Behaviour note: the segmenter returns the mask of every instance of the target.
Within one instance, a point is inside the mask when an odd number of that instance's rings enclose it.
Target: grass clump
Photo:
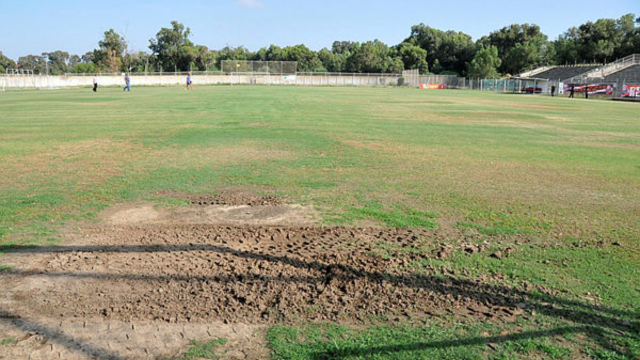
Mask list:
[[[15,338],[13,337],[9,337],[5,338],[4,337],[1,341],[0,339],[0,346],[11,345],[16,343],[17,342]]]
[[[181,356],[172,360],[189,360],[204,359],[215,360],[219,359],[219,355],[216,354],[216,352],[219,348],[227,343],[227,339],[223,338],[216,338],[205,342],[201,342],[196,340],[190,340],[190,348]]]

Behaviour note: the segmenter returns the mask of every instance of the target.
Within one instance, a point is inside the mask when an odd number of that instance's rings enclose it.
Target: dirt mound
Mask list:
[[[400,229],[381,230],[377,229],[253,227],[221,227],[200,225],[97,228],[86,230],[83,236],[91,241],[89,245],[33,249],[31,255],[42,253],[41,262],[28,268],[18,268],[0,273],[3,284],[22,279],[21,286],[8,289],[6,296],[13,297],[13,304],[32,314],[65,318],[104,318],[110,320],[159,320],[172,323],[219,321],[235,323],[268,323],[316,320],[375,322],[380,318],[413,318],[448,312],[469,316],[510,318],[520,312],[514,304],[520,301],[513,297],[510,289],[457,278],[454,271],[445,273],[441,268],[418,266],[438,254],[437,245],[433,254],[421,251],[427,244],[430,233]]]
[[[285,203],[283,198],[277,197],[234,192],[227,192],[217,195],[190,195],[186,197],[190,202],[191,205],[205,206],[216,205],[239,206],[245,205],[246,206],[264,206],[268,205],[273,206],[282,205]]]
[[[243,189],[228,188],[219,190],[216,194],[194,194],[169,191],[162,191],[155,193],[157,195],[180,199],[188,199],[190,205],[203,206],[219,205],[232,206],[275,206],[287,204],[286,198],[272,195],[264,195]]]

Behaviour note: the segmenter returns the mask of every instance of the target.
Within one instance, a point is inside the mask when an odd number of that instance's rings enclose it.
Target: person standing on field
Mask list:
[[[189,73],[186,80],[186,85],[185,90],[193,90],[192,79],[192,74],[190,71]]]
[[[98,75],[96,74],[94,74],[93,81],[94,88],[93,86],[93,92],[97,92],[98,84]]]
[[[130,78],[127,72],[125,75],[125,84],[126,84],[124,88],[123,87],[123,91],[129,91],[130,93]]]

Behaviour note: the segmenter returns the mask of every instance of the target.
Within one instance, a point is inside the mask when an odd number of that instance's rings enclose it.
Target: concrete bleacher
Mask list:
[[[640,65],[635,65],[615,73],[608,75],[604,77],[603,82],[608,82],[622,84],[622,83],[631,84],[640,84]]]
[[[598,65],[578,65],[574,66],[562,66],[554,67],[548,70],[542,72],[535,75],[536,78],[554,80],[562,81],[588,72],[598,68]]]

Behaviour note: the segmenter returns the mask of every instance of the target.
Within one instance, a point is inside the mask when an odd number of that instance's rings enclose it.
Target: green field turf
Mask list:
[[[160,189],[207,194],[231,186],[260,191],[274,191],[296,203],[311,204],[322,213],[323,225],[411,227],[431,228],[455,241],[469,234],[475,239],[491,240],[491,252],[514,246],[517,252],[502,261],[487,254],[460,254],[431,265],[468,270],[472,278],[481,274],[501,273],[514,286],[525,281],[566,292],[567,301],[594,304],[588,311],[610,314],[630,329],[577,325],[569,320],[540,315],[517,325],[520,331],[541,332],[542,336],[498,340],[492,358],[570,358],[578,349],[583,358],[637,358],[640,354],[640,107],[636,104],[592,100],[456,91],[422,91],[404,88],[219,87],[198,87],[193,93],[176,88],[135,88],[128,94],[117,88],[46,91],[0,92],[0,244],[56,244],[63,225],[76,221],[93,221],[100,211],[113,204],[143,199],[171,203],[153,194]],[[269,334],[275,358],[289,359],[360,358],[486,358],[486,347],[463,339],[476,336],[500,337],[501,329],[486,324],[451,321],[428,328],[376,327],[364,330],[333,325],[305,328],[274,327]],[[413,347],[402,345],[417,338],[428,345]],[[428,344],[439,342],[454,347],[449,352]],[[372,342],[383,351],[367,353]],[[554,333],[565,328],[579,330]]]

